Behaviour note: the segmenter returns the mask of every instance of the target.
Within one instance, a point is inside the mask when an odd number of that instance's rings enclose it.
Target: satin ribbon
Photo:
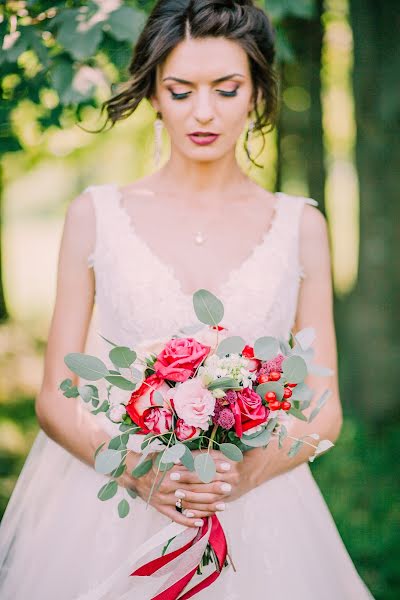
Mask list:
[[[218,564],[216,570],[182,596],[180,596],[181,593],[191,580],[197,571],[197,566],[179,580],[174,583],[166,589],[155,596],[150,600],[187,600],[213,583],[219,576],[223,568],[227,554],[227,544],[225,534],[217,516],[215,515],[203,520],[203,525],[196,536],[190,541],[182,547],[170,552],[143,565],[131,573],[131,576],[150,576],[158,572],[163,567],[186,552],[197,542],[209,533],[209,537],[208,542],[211,546],[217,559]],[[211,521],[211,531],[210,528],[210,519]]]

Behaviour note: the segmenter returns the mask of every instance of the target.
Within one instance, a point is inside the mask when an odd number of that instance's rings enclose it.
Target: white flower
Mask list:
[[[109,412],[109,416],[110,420],[116,423],[122,422],[123,418],[126,413],[126,410],[124,405],[120,404],[118,405],[112,406]]]
[[[201,376],[205,385],[211,381],[223,377],[230,377],[236,380],[244,388],[252,388],[252,385],[256,378],[256,373],[249,370],[249,361],[247,358],[243,357],[238,354],[233,353],[226,357],[220,357],[215,354],[208,356],[204,362],[204,366],[199,369],[199,376]]]

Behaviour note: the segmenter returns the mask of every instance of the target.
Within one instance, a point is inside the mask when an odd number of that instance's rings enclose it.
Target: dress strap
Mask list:
[[[117,207],[118,197],[115,192],[115,184],[89,185],[83,192],[88,193],[91,199],[95,218],[95,245],[93,250],[88,257],[88,268],[94,267],[97,258],[101,250],[102,245],[109,235],[113,235],[112,229],[115,216],[117,213]]]

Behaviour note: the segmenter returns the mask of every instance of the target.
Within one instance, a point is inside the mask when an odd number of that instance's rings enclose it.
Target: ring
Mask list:
[[[180,498],[179,497],[176,501],[175,506],[177,511],[181,513],[182,513],[182,499]]]

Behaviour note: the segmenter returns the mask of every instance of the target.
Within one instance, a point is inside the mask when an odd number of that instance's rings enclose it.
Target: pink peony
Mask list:
[[[186,425],[182,419],[178,419],[176,423],[175,432],[177,438],[181,441],[186,441],[190,439],[193,439],[199,436],[201,431],[200,428],[195,427]]]
[[[166,344],[164,349],[157,357],[154,367],[158,376],[177,382],[185,382],[192,376],[197,368],[209,353],[211,348],[202,344],[193,338],[176,338],[171,340]]]
[[[194,378],[183,383],[170,390],[170,397],[172,397],[173,405],[178,417],[182,419],[186,425],[207,430],[209,426],[209,419],[214,413],[215,403],[215,399],[211,392],[204,387],[199,379]]]

